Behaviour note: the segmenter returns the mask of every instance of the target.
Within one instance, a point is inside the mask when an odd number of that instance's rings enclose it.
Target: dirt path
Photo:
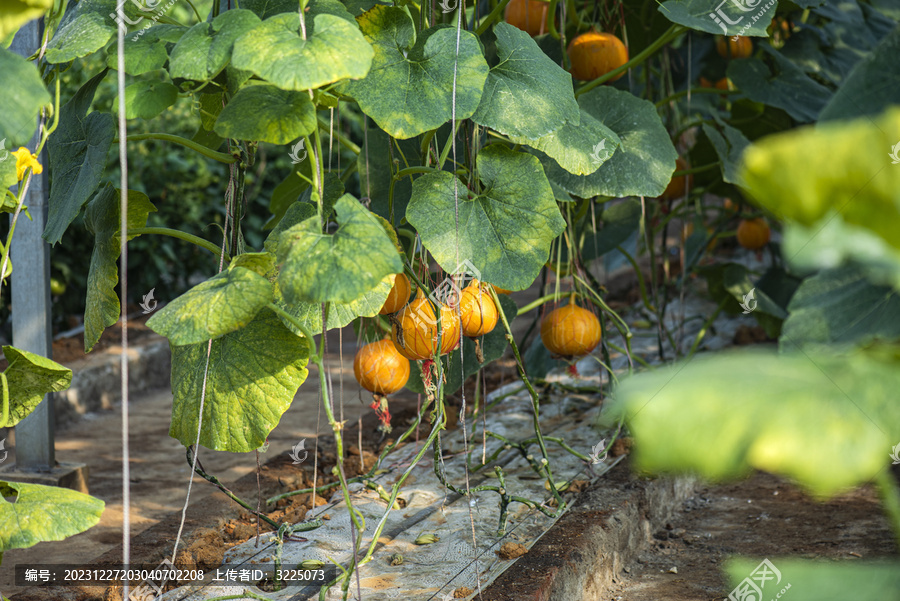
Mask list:
[[[632,564],[626,567],[619,585],[600,601],[724,601],[731,590],[721,569],[728,556],[741,555],[760,561],[767,557],[777,566],[777,558],[789,555],[805,558],[830,559],[837,561],[858,561],[898,555],[893,535],[883,514],[875,491],[871,488],[860,489],[819,505],[786,481],[767,474],[757,474],[742,482],[702,489],[684,505],[681,512],[672,518],[666,528],[654,534],[649,548]]]

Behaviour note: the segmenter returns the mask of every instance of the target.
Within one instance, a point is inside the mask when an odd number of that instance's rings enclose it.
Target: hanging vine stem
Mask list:
[[[513,350],[520,376],[532,398],[533,416],[533,424],[542,456],[541,463],[546,473],[550,488],[558,505],[558,512],[562,512],[565,508],[565,504],[560,495],[553,480],[546,446],[540,429],[539,418],[539,397],[527,376],[521,356],[503,309],[495,290],[492,285],[488,289],[497,308],[500,318],[507,333],[506,337]]]
[[[176,135],[163,133],[148,133],[144,134],[133,134],[125,136],[127,141],[136,141],[153,139],[175,143],[195,151],[202,155],[223,163],[236,163],[240,161],[240,158],[226,153],[217,152],[191,140]],[[119,142],[118,138],[114,138],[113,143]]]

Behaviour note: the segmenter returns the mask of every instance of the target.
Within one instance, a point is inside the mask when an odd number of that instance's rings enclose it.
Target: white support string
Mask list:
[[[118,3],[117,8],[119,26],[117,30],[117,77],[119,146],[120,174],[120,292],[121,330],[122,336],[121,351],[122,439],[122,474],[123,512],[122,525],[123,563],[127,568],[130,563],[130,485],[129,440],[128,349],[127,324],[127,237],[128,215],[127,158],[124,47],[124,3]],[[129,583],[126,578],[123,582],[123,599],[129,599]]]

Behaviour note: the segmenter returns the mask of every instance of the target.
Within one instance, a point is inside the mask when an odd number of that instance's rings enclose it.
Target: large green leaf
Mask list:
[[[536,140],[528,140],[527,138],[512,135],[508,136],[514,143],[526,145],[543,152],[569,173],[576,175],[588,175],[594,172],[615,153],[621,142],[617,134],[587,112],[580,108],[580,119],[575,123],[567,122],[557,130]]]
[[[526,32],[501,21],[494,26],[493,31],[496,38],[497,64],[490,69],[478,108],[472,116],[474,122],[504,134],[534,140],[557,130],[567,122],[575,127],[579,124],[580,112],[572,90],[572,77],[545,54]]]
[[[223,70],[231,57],[236,40],[261,23],[260,18],[250,10],[240,9],[233,9],[220,14],[210,22],[197,23],[186,32],[172,50],[169,71],[173,78],[182,78],[200,81],[205,81],[213,78]]]
[[[27,548],[44,541],[59,541],[89,529],[99,522],[105,506],[103,501],[82,493],[64,488],[0,480],[0,553],[12,549]]]
[[[3,346],[3,352],[8,362],[8,366],[4,373],[8,380],[10,407],[6,427],[13,427],[36,408],[47,393],[65,390],[70,386],[72,375],[71,370],[47,358],[10,346]]]
[[[358,317],[372,317],[378,314],[391,291],[393,284],[393,276],[387,276],[373,288],[356,300],[347,303],[333,302],[329,304],[326,328],[328,330],[345,327]],[[323,324],[322,303],[304,302],[285,303],[279,287],[276,287],[276,304],[297,320],[314,335],[321,333]],[[287,320],[283,318],[283,324],[297,335],[302,335],[302,331]]]
[[[820,114],[820,120],[847,119],[878,114],[892,104],[900,104],[900,65],[897,60],[900,50],[900,26],[898,26],[875,48],[874,52],[859,62]]]
[[[65,231],[78,214],[84,204],[98,187],[106,164],[106,157],[116,133],[115,119],[109,113],[87,112],[98,86],[108,71],[104,70],[81,87],[69,101],[61,108],[58,128],[47,141],[52,178],[50,191],[48,221],[42,236],[52,245],[60,241]]]
[[[894,401],[900,381],[897,359],[887,363],[860,353],[844,356],[807,353],[787,354],[742,351],[698,357],[679,364],[628,378],[618,388],[609,418],[624,413],[636,441],[635,463],[641,468],[653,471],[695,472],[714,480],[739,477],[753,468],[788,476],[819,496],[829,496],[866,482],[884,469],[889,457],[888,450],[900,437],[900,405]]]
[[[0,72],[7,84],[0,86],[0,140],[5,140],[8,145],[5,150],[9,151],[29,143],[37,127],[37,116],[41,107],[52,100],[42,81],[36,65],[10,51],[0,48]]]
[[[155,70],[163,68],[169,57],[168,51],[169,45],[177,41],[188,31],[187,27],[166,24],[157,25],[143,31],[143,35],[136,40],[132,39],[125,44],[125,72],[131,75],[140,75]],[[114,70],[118,68],[117,46],[115,43],[110,46],[107,61],[107,66]]]
[[[288,207],[283,216],[264,241],[264,246],[267,251],[276,255],[278,254],[278,246],[283,232],[318,213],[317,203],[313,200],[311,188],[306,187],[299,200],[294,202]],[[331,218],[334,206],[340,197],[344,195],[344,188],[343,183],[337,173],[327,172],[324,177],[324,186],[323,218],[327,223]]]
[[[511,290],[523,290],[531,284],[548,258],[550,244],[566,227],[543,170],[536,158],[528,154],[514,152],[499,144],[485,147],[477,156],[477,172],[483,184],[483,192],[476,195],[454,176],[446,173],[431,173],[418,178],[413,185],[412,199],[407,208],[407,220],[417,229],[424,245],[447,273],[455,273],[459,262],[467,259],[481,272],[481,279]]]
[[[116,33],[117,21],[117,0],[80,0],[76,5],[70,6],[47,46],[45,59],[48,63],[55,64],[68,62],[78,58],[87,56],[104,47]],[[141,23],[149,14],[138,9],[139,4],[135,2],[123,2],[122,7],[125,18],[121,25]]]
[[[893,288],[873,285],[857,267],[847,266],[824,271],[803,281],[788,307],[790,314],[784,325],[781,342],[782,348],[790,349],[795,345],[803,345],[811,343],[826,345],[845,344],[865,345],[875,338],[890,342],[900,339],[900,298]]]
[[[890,152],[900,139],[900,108],[895,108],[876,120],[865,118],[844,122],[832,122],[765,138],[745,150],[742,177],[755,201],[781,218],[797,222],[806,229],[787,228],[784,245],[786,255],[802,261],[802,253],[820,267],[837,266],[845,257],[856,257],[885,273],[878,281],[900,283],[900,168],[893,164]]]
[[[658,11],[671,21],[689,28],[714,34],[733,36],[735,35],[767,37],[766,29],[777,8],[777,4],[765,9],[763,18],[759,18],[758,13],[767,5],[761,0],[739,0],[730,2],[726,1],[717,4],[704,0],[668,0],[659,6]]]
[[[125,90],[126,118],[131,119],[137,118],[146,119],[151,119],[157,116],[174,104],[177,100],[178,90],[172,83],[157,81],[139,81],[128,86]],[[118,97],[115,97],[113,105],[113,112],[118,112]]]
[[[225,270],[181,295],[151,317],[146,324],[156,332],[167,337],[173,346],[195,344],[217,338],[246,326],[273,298],[272,284],[262,275],[252,270],[232,264]]]
[[[91,257],[87,283],[86,305],[84,319],[84,338],[85,352],[89,352],[100,338],[104,329],[116,323],[120,316],[121,307],[116,289],[118,281],[118,268],[117,261],[120,255],[120,192],[108,184],[89,203],[85,212],[85,227],[94,234],[94,246]],[[150,212],[155,212],[156,208],[142,192],[128,190],[128,229],[144,227]]]
[[[668,184],[675,169],[676,151],[654,105],[627,92],[610,87],[599,87],[579,97],[578,102],[582,110],[619,136],[620,143],[613,155],[591,174],[584,176],[574,175],[561,167],[553,160],[546,156],[541,158],[548,177],[570,193],[585,198],[600,195],[613,197],[636,196],[654,197],[660,195]]]
[[[739,175],[739,169],[741,157],[745,149],[750,143],[741,131],[723,122],[719,122],[722,129],[721,133],[714,127],[707,123],[702,124],[702,129],[713,146],[722,166],[722,173],[725,183],[740,184]]]
[[[774,599],[783,598],[792,601],[845,601],[849,599],[867,600],[900,599],[900,572],[895,561],[879,562],[841,561],[806,561],[794,558],[775,559],[770,561],[768,566],[758,560],[743,558],[732,558],[727,561],[726,566],[732,585],[753,593],[754,588],[746,583],[748,579],[762,591],[762,597],[735,597],[747,599]]]
[[[316,111],[308,93],[281,89],[272,85],[250,85],[241,89],[224,108],[216,121],[215,132],[224,138],[269,142],[275,144],[284,144],[305,135],[312,133],[317,127]]]
[[[346,89],[358,102],[363,112],[370,116],[386,132],[396,138],[407,139],[440,126],[454,115],[457,120],[471,117],[478,107],[489,70],[477,39],[470,31],[460,31],[457,57],[457,30],[452,28],[432,28],[422,33],[418,39],[411,19],[404,9],[378,6],[359,18],[361,29],[374,48],[374,57],[369,74],[362,82],[352,82]]]
[[[356,26],[339,17],[329,14],[319,14],[313,19],[306,18],[307,38],[301,38],[299,14],[294,13],[283,13],[267,19],[235,42],[232,62],[236,68],[251,72],[283,89],[301,91],[322,86],[348,78],[362,78],[368,73],[372,62],[373,51]]]
[[[585,240],[582,250],[582,258],[586,261],[603,256],[625,242],[638,229],[642,213],[641,202],[632,198],[615,204],[607,205],[599,217],[599,221],[602,225],[602,229],[593,236],[588,236]]]
[[[498,323],[494,330],[479,339],[482,348],[484,363],[479,363],[477,359],[474,342],[467,337],[463,337],[462,359],[462,367],[460,357],[460,349],[455,350],[442,358],[446,380],[444,387],[444,395],[455,394],[461,387],[464,379],[476,373],[487,364],[500,358],[508,346],[505,329]],[[419,367],[412,364],[409,381],[405,387],[410,391],[423,394],[426,392]],[[511,322],[517,313],[517,308],[514,302],[506,295],[498,295],[507,319]]]
[[[234,452],[248,452],[260,447],[290,405],[299,387],[307,377],[309,346],[307,340],[291,333],[271,310],[263,310],[246,327],[213,340],[210,354],[200,444],[210,449]],[[208,342],[172,347],[172,388],[174,397],[170,435],[186,446],[196,444],[201,395],[206,370]]]
[[[773,59],[773,67],[769,67],[766,63],[756,58],[732,60],[727,68],[727,77],[751,100],[785,110],[791,117],[800,122],[810,122],[815,120],[832,95],[831,91],[805,74],[802,69],[776,51],[767,46],[762,46]]]
[[[19,27],[32,20],[40,17],[53,6],[53,0],[2,0],[0,3],[0,41],[4,40],[16,31]]]
[[[278,281],[285,298],[291,304],[302,301],[315,303],[333,301],[347,303],[356,300],[374,288],[389,274],[399,273],[403,268],[402,262],[392,241],[377,218],[348,193],[336,201],[338,230],[333,234],[322,234],[317,218],[311,218],[291,227],[280,235],[277,251],[279,263],[283,263],[279,275]]]

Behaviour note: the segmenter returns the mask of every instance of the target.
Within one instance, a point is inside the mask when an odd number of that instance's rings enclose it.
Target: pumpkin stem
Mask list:
[[[475,352],[476,358],[480,364],[484,364],[484,357],[480,339],[478,338],[473,339],[475,347]]]
[[[381,424],[379,428],[386,433],[390,433],[392,429],[390,425],[391,416],[389,412],[387,398],[383,395],[375,393],[377,394],[373,394],[373,400],[370,406],[375,412]]]

